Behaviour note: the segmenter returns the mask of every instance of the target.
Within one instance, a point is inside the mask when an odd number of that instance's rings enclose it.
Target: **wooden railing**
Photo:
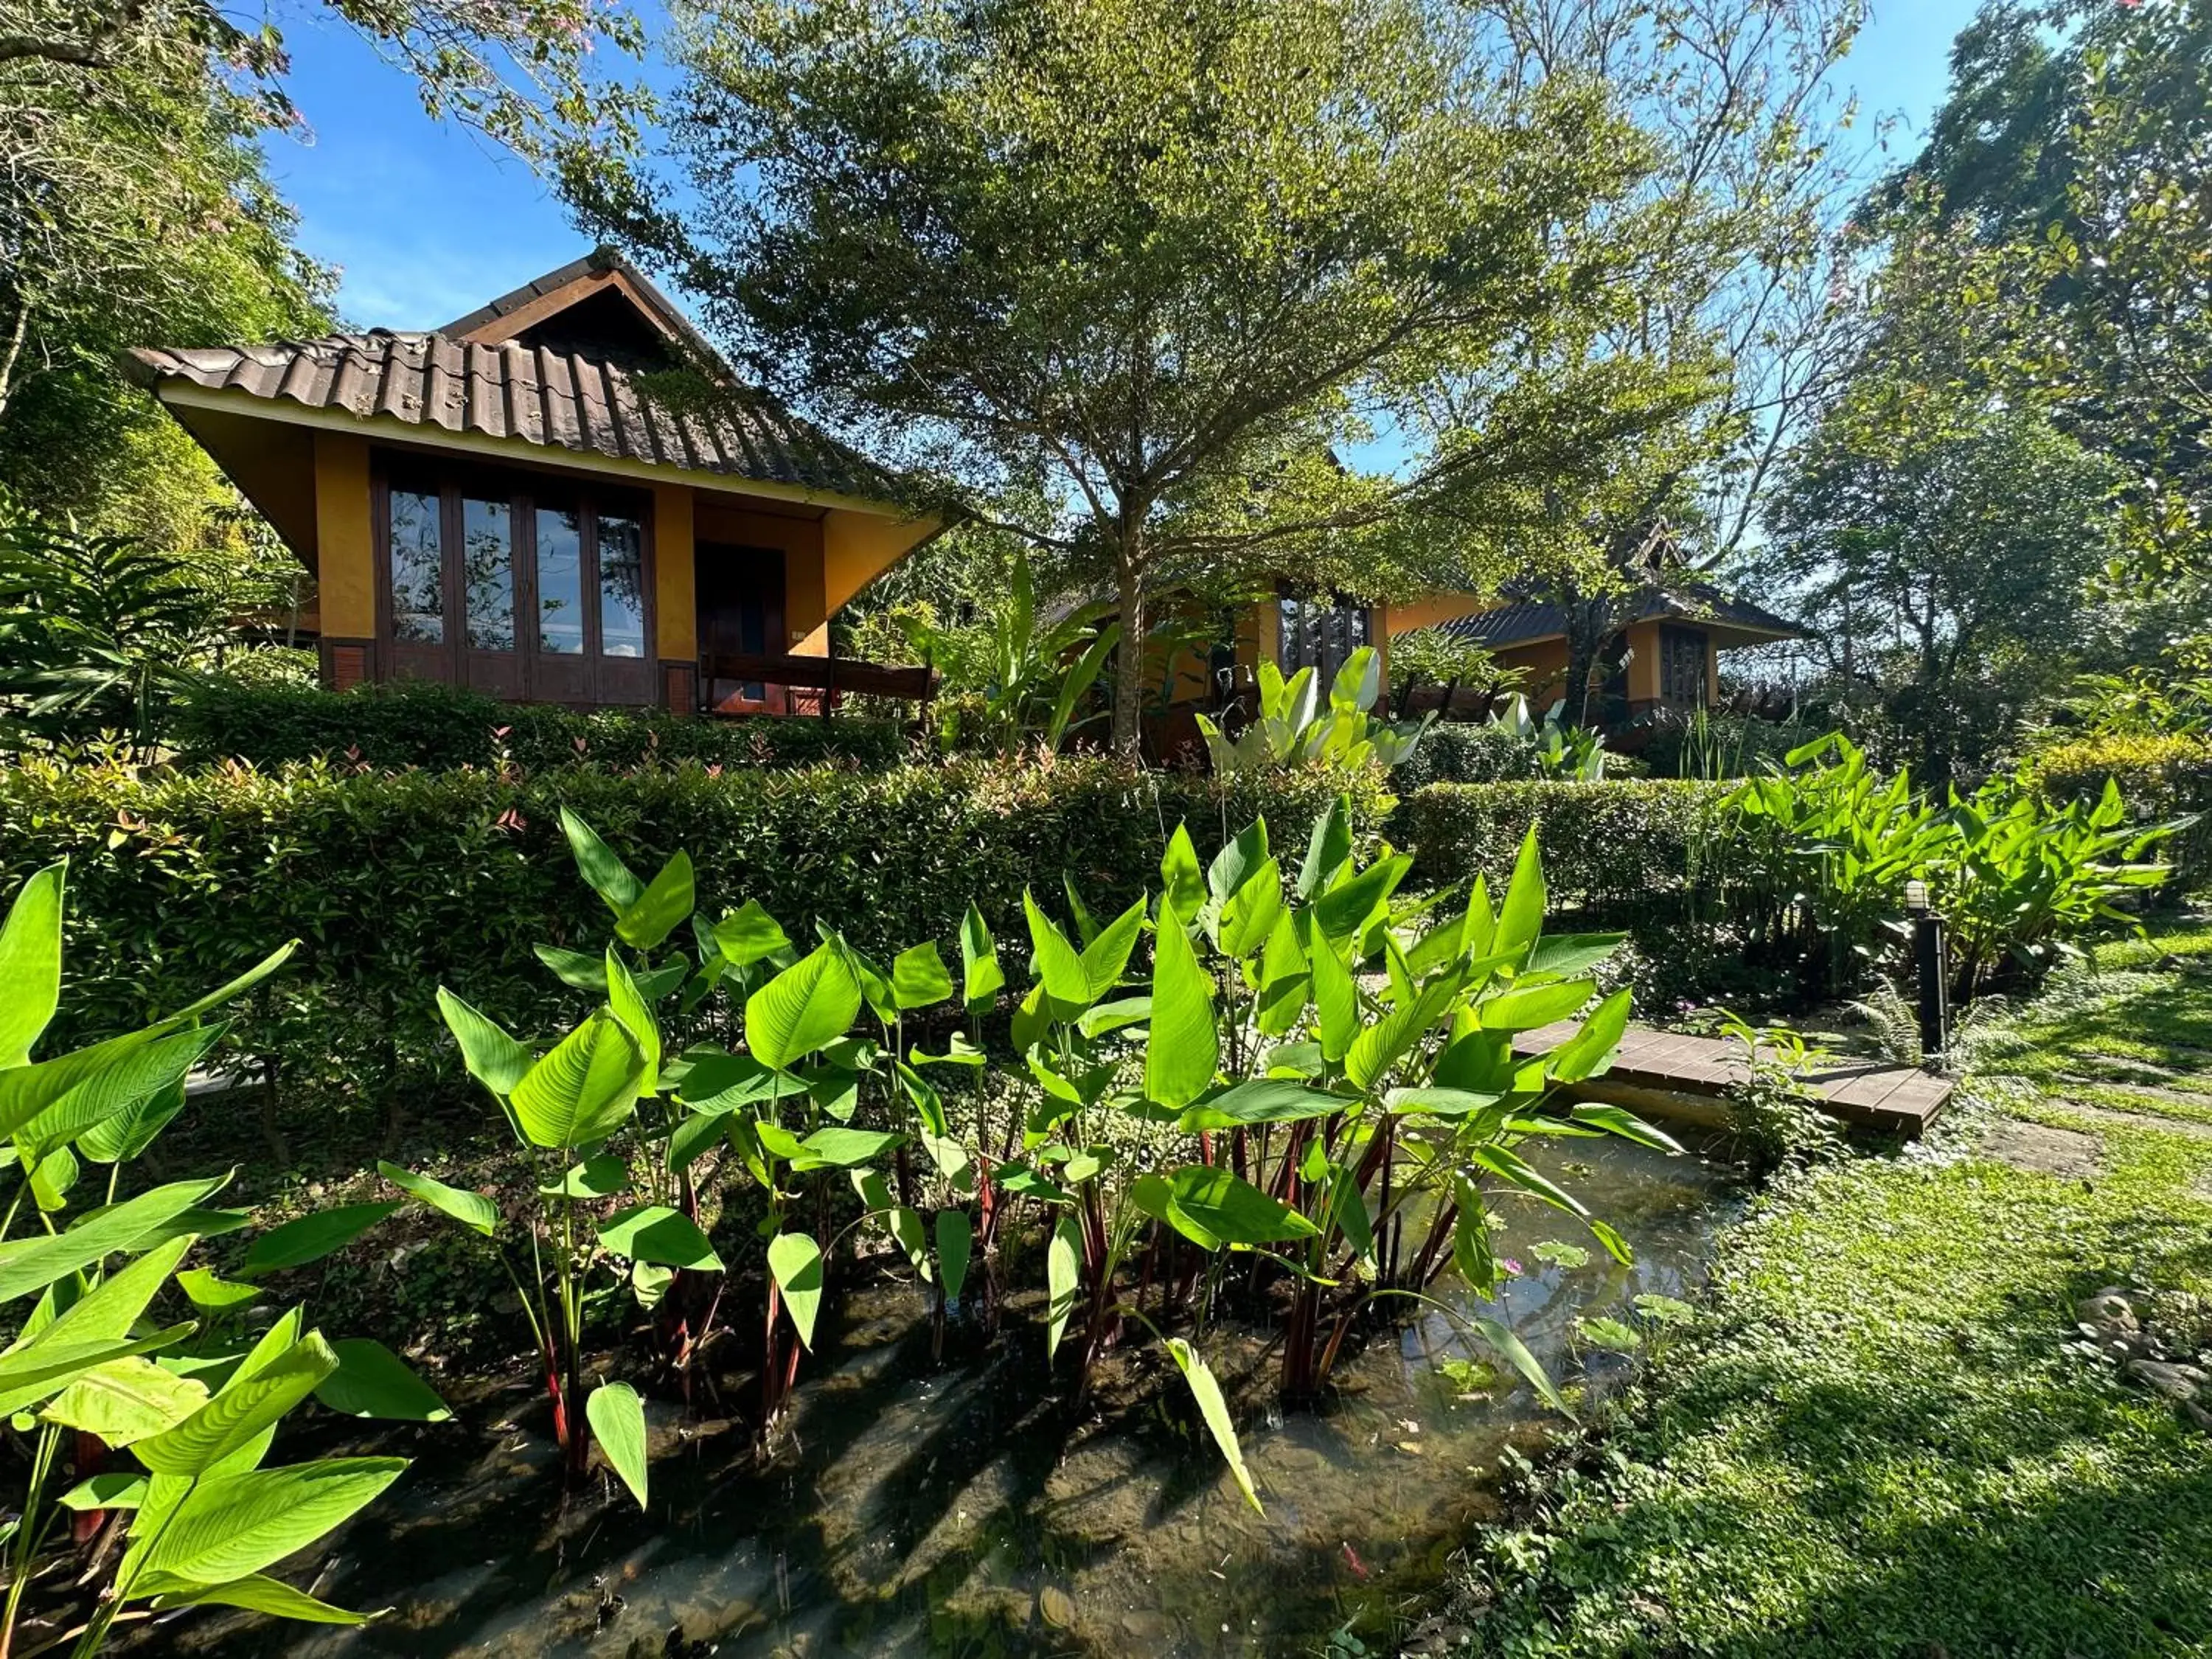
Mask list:
[[[702,654],[699,671],[702,684],[736,682],[817,692],[822,717],[830,719],[839,695],[866,696],[919,703],[925,710],[935,695],[940,676],[929,665],[889,665],[831,657],[744,653]]]

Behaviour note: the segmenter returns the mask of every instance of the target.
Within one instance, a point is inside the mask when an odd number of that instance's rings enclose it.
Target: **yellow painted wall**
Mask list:
[[[662,659],[691,659],[697,655],[696,605],[694,490],[686,484],[661,484],[653,488],[653,552],[655,579],[657,653]]]
[[[1465,594],[1438,594],[1388,608],[1386,636],[1411,633],[1419,629],[1496,608],[1496,600]]]
[[[1569,663],[1566,641],[1553,638],[1498,650],[1495,656],[1501,665],[1525,670],[1527,676],[1522,689],[1532,709],[1539,713],[1563,696]]]
[[[1631,655],[1626,670],[1626,696],[1631,705],[1658,701],[1661,694],[1660,659],[1660,625],[1656,621],[1638,623],[1626,630],[1626,639]]]
[[[325,638],[371,639],[376,632],[376,601],[371,517],[369,446],[366,437],[319,430],[314,437],[315,507],[319,621]]]
[[[905,520],[851,509],[832,508],[822,523],[823,584],[825,614],[833,614],[938,528],[934,519]]]

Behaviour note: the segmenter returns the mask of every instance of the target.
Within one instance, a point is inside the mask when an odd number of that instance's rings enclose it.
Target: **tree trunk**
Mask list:
[[[1121,633],[1115,669],[1111,735],[1115,750],[1134,760],[1140,757],[1146,670],[1144,645],[1146,625],[1133,533],[1125,528],[1116,559],[1118,615]]]

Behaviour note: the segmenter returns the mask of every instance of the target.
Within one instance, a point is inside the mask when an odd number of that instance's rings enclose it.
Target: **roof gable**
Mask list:
[[[671,363],[687,355],[719,368],[720,356],[667,295],[618,252],[605,246],[533,279],[432,331],[471,344],[498,345],[510,343],[655,366]]]

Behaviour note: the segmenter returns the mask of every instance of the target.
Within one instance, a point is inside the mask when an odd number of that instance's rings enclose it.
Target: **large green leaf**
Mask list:
[[[1573,1015],[1587,1003],[1596,990],[1595,981],[1586,979],[1561,981],[1507,991],[1480,1002],[1479,1011],[1481,1024],[1486,1030],[1512,1032],[1534,1030]]]
[[[1240,961],[1260,951],[1285,912],[1282,896],[1282,878],[1276,860],[1269,856],[1222,905],[1218,930],[1218,943],[1224,953]]]
[[[319,1334],[312,1332],[252,1370],[243,1364],[226,1386],[180,1422],[134,1446],[134,1455],[155,1475],[206,1475],[227,1457],[248,1444],[309,1395],[337,1368],[337,1355]],[[219,1576],[227,1577],[257,1570],[267,1562],[258,1561]]]
[[[49,1305],[44,1302],[9,1351],[20,1350],[35,1338],[69,1341],[125,1338],[135,1326],[196,1240],[189,1234],[147,1248],[143,1253],[109,1273],[49,1321],[35,1316]]]
[[[1188,1132],[1298,1121],[1330,1115],[1357,1105],[1356,1100],[1316,1088],[1297,1079],[1267,1078],[1245,1081],[1200,1098],[1182,1113],[1178,1127]]]
[[[635,1041],[611,1012],[602,1009],[577,1027],[532,1066],[514,1089],[509,1101],[517,1123],[532,1145],[562,1151],[604,1138],[630,1119],[645,1077],[645,1060]]]
[[[787,1070],[793,1063],[843,1035],[860,1013],[861,988],[843,951],[826,943],[792,967],[777,975],[746,1000],[744,1034],[747,1046],[755,1059],[778,1070]]]
[[[167,1184],[123,1203],[89,1213],[61,1234],[27,1238],[0,1246],[0,1303],[33,1293],[117,1250],[133,1248],[149,1233],[189,1211],[228,1182],[228,1176]]]
[[[76,1152],[92,1162],[104,1164],[130,1163],[142,1156],[161,1133],[183,1109],[186,1103],[186,1078],[179,1076],[166,1086],[131,1101],[85,1131],[76,1141]]]
[[[510,1096],[532,1066],[532,1057],[528,1048],[507,1033],[496,1023],[441,986],[435,995],[441,1013],[461,1049],[468,1073],[497,1096]]]
[[[1385,910],[1389,899],[1412,866],[1409,855],[1398,854],[1382,860],[1343,883],[1314,897],[1310,908],[1315,925],[1326,938],[1340,944],[1362,938],[1368,926]]]
[[[180,1085],[212,1046],[221,1040],[228,1026],[215,1024],[184,1030],[128,1049],[72,1086],[15,1133],[15,1145],[37,1160],[113,1118]]]
[[[586,1399],[585,1412],[594,1437],[609,1462],[643,1510],[647,1501],[647,1433],[641,1399],[628,1382],[611,1382],[595,1387]]]
[[[1166,1108],[1180,1109],[1212,1086],[1218,1063],[1218,1041],[1214,1022],[1212,981],[1200,963],[1181,925],[1168,915],[1156,931],[1152,993],[1152,1010],[1145,1061],[1144,1088],[1146,1097]]]
[[[1340,793],[1326,812],[1315,822],[1296,882],[1298,896],[1308,899],[1326,889],[1330,879],[1350,859],[1353,849],[1349,797]]]
[[[1491,945],[1491,953],[1516,957],[1533,948],[1540,937],[1547,895],[1541,870],[1535,824],[1532,821],[1519,853],[1506,895],[1499,906],[1497,928]]]
[[[658,1091],[663,1040],[649,1002],[612,945],[605,952],[604,969],[607,984],[609,1010],[637,1046],[645,1066],[641,1093],[650,1094]]]
[[[368,1624],[370,1616],[337,1607],[275,1578],[254,1573],[220,1585],[193,1585],[161,1574],[141,1579],[136,1593],[151,1596],[156,1612],[192,1606],[214,1605],[233,1607],[295,1621],[352,1626]]]
[[[409,1194],[426,1203],[469,1229],[488,1237],[495,1235],[500,1214],[495,1201],[481,1194],[449,1185],[434,1178],[410,1171],[386,1161],[378,1162],[379,1173]]]
[[[1330,1061],[1342,1060],[1360,1033],[1358,988],[1349,969],[1337,953],[1336,945],[1317,927],[1310,939],[1309,965],[1317,1036],[1324,1057]]]
[[[313,1389],[315,1398],[325,1407],[344,1414],[378,1419],[432,1422],[447,1421],[453,1414],[438,1395],[398,1355],[381,1344],[368,1339],[345,1337],[331,1343],[337,1366]]]
[[[1048,1361],[1054,1356],[1077,1301],[1083,1251],[1079,1226],[1073,1215],[1063,1213],[1057,1221],[1048,1246],[1047,1271],[1048,1298]]]
[[[898,1144],[902,1137],[896,1133],[830,1126],[810,1133],[800,1143],[792,1163],[796,1171],[827,1168],[848,1168],[869,1162]]]
[[[1267,827],[1263,817],[1243,827],[1217,854],[1206,872],[1206,885],[1212,901],[1223,907],[1270,862]]]
[[[994,939],[979,909],[971,899],[963,915],[960,935],[963,965],[963,1000],[970,1015],[988,1012],[1006,983],[1004,970],[999,963]]]
[[[1081,957],[1092,1002],[1107,997],[1120,985],[1147,915],[1147,901],[1140,897],[1096,935],[1084,949]]]
[[[582,819],[564,805],[558,817],[583,878],[617,917],[638,902],[646,890],[642,883]]]
[[[44,1421],[96,1436],[109,1446],[120,1447],[164,1431],[205,1404],[209,1390],[198,1381],[177,1376],[143,1356],[111,1360],[76,1378],[39,1413]]]
[[[1198,859],[1186,825],[1179,823],[1161,860],[1160,872],[1164,884],[1163,908],[1187,927],[1196,919],[1207,900],[1206,873]]]
[[[258,1572],[320,1538],[379,1496],[408,1466],[404,1458],[342,1458],[218,1476],[202,1480],[181,1499],[157,1508],[158,1496],[141,1510],[132,1529],[132,1545],[121,1571],[121,1583],[131,1586],[140,1574],[159,1573],[191,1585],[228,1584]],[[157,1535],[150,1535],[149,1522],[166,1518]]]
[[[601,1152],[583,1160],[568,1169],[557,1182],[539,1185],[539,1195],[550,1198],[595,1199],[611,1196],[629,1184],[630,1172],[627,1160],[618,1154]]]
[[[1024,909],[1032,942],[1036,973],[1048,996],[1072,1014],[1087,1006],[1093,999],[1089,977],[1081,956],[1058,926],[1042,911],[1026,888],[1024,893]]]
[[[778,1233],[768,1247],[768,1262],[793,1326],[809,1350],[823,1293],[823,1273],[820,1250],[812,1237],[802,1232],[786,1231]]]
[[[536,957],[565,984],[603,998],[607,994],[604,955],[580,951],[540,943],[532,946]]]
[[[1167,1338],[1166,1346],[1190,1388],[1201,1416],[1224,1457],[1240,1491],[1256,1512],[1265,1513],[1243,1455],[1222,1389],[1203,1359],[1187,1341],[1180,1338]]]
[[[647,1205],[623,1210],[602,1223],[597,1231],[600,1242],[611,1251],[630,1259],[673,1267],[720,1272],[723,1265],[704,1234],[692,1219],[670,1206]]]
[[[33,1406],[66,1388],[73,1380],[103,1364],[175,1346],[193,1332],[191,1324],[179,1324],[132,1339],[106,1336],[58,1336],[52,1329],[0,1358],[0,1414],[11,1414]]]
[[[1410,1002],[1392,1010],[1359,1032],[1345,1055],[1346,1075],[1358,1089],[1370,1089],[1408,1052],[1421,1042],[1430,1030],[1448,1017],[1461,992],[1456,972],[1431,982]]]
[[[951,976],[935,942],[925,942],[903,950],[893,961],[890,977],[893,1004],[901,1012],[933,1006],[951,999],[954,989]]]
[[[1316,1236],[1319,1230],[1309,1218],[1218,1165],[1194,1164],[1178,1168],[1166,1176],[1142,1176],[1132,1189],[1133,1199],[1143,1211],[1170,1224],[1204,1249],[1215,1250],[1225,1244],[1256,1245]]]
[[[342,1249],[402,1207],[401,1200],[386,1200],[337,1206],[302,1216],[257,1236],[238,1272],[240,1278],[251,1279],[322,1259]]]
[[[714,933],[721,952],[732,966],[744,968],[791,947],[792,943],[782,927],[756,901],[748,899],[738,911],[726,914],[714,926]]]
[[[1626,1027],[1632,1000],[1631,990],[1624,988],[1602,1000],[1584,1021],[1575,1036],[1552,1051],[1546,1061],[1547,1075],[1564,1084],[1583,1081],[1607,1069]]]
[[[933,1226],[944,1297],[948,1304],[957,1304],[972,1258],[973,1232],[971,1218],[964,1209],[945,1209],[935,1213]]]
[[[0,930],[0,1069],[22,1066],[58,1009],[62,968],[62,925],[66,860],[50,864],[33,873],[18,891]]]
[[[637,899],[618,910],[615,930],[619,939],[636,949],[648,951],[659,946],[691,913],[696,899],[693,866],[688,853],[679,850],[659,872]]]
[[[1568,977],[1583,975],[1613,955],[1627,936],[1622,933],[1582,933],[1542,938],[1529,956],[1522,971],[1525,975],[1543,973]]]

